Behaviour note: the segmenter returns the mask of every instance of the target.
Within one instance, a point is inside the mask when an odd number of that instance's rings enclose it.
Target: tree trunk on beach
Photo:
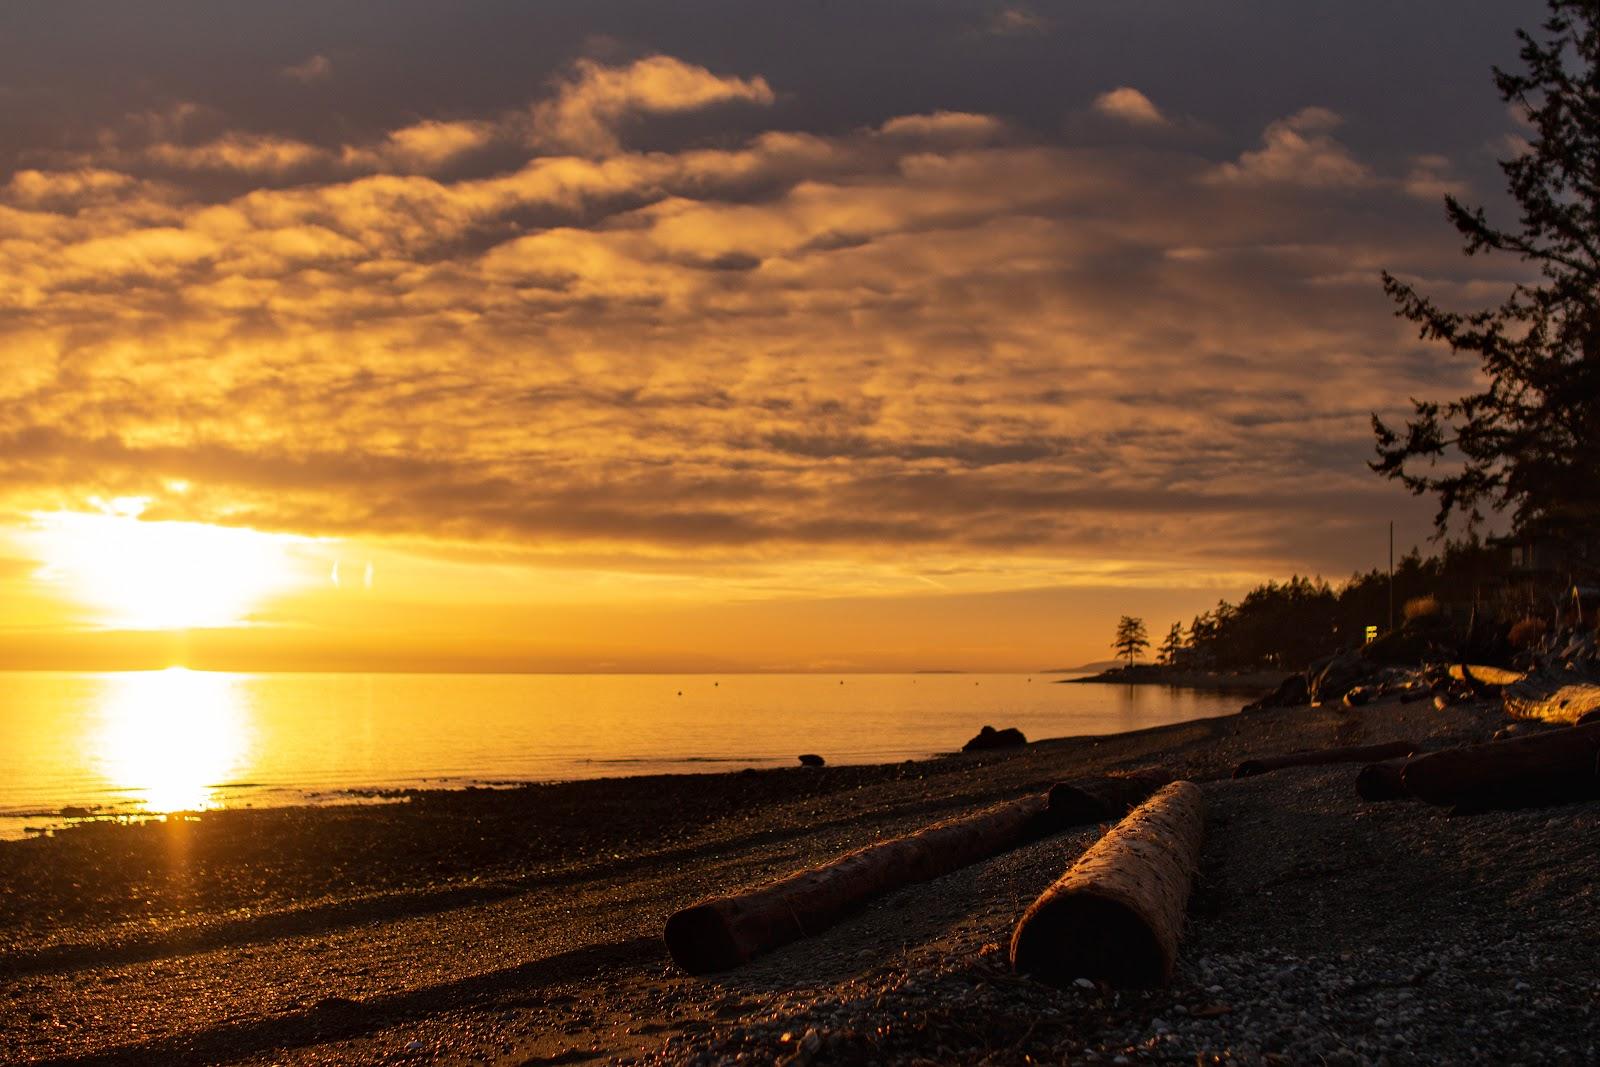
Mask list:
[[[1419,749],[1414,742],[1401,741],[1364,746],[1351,746],[1302,751],[1285,755],[1247,760],[1237,765],[1231,776],[1236,779],[1253,776],[1280,769],[1292,767],[1357,762],[1368,762],[1408,756]]]
[[[1197,785],[1181,781],[1167,785],[1108,832],[1028,908],[1017,925],[1009,948],[1014,969],[1060,984],[1079,978],[1106,979],[1117,985],[1147,986],[1165,983],[1171,978],[1187,900],[1198,863],[1204,827],[1202,792]]]
[[[1522,681],[1525,673],[1488,666],[1464,664],[1453,664],[1448,667],[1448,674],[1453,680],[1490,688],[1507,686]]]
[[[1012,847],[1049,829],[1048,801],[1044,793],[1001,804],[970,815],[937,823],[916,833],[865,847],[817,868],[805,870],[750,892],[702,901],[669,917],[664,936],[673,959],[689,973],[700,974],[729,969],[769,950],[819,932],[872,897],[913,882],[932,878]]]
[[[1563,685],[1545,684],[1531,680],[1509,686],[1503,692],[1504,707],[1513,718],[1537,720],[1557,724],[1574,724],[1586,715],[1600,710],[1600,685],[1579,683]]]
[[[697,974],[729,969],[769,950],[821,931],[870,898],[913,882],[930,879],[1068,826],[1117,818],[1170,780],[1170,775],[1148,770],[1134,775],[1084,779],[1056,785],[1049,793],[997,805],[973,814],[937,823],[911,835],[878,843],[748,892],[703,901],[672,915],[664,935],[671,955],[686,971]]]
[[[1600,723],[1440,751],[1415,758],[1407,763],[1401,775],[1406,791],[1435,805],[1453,806],[1463,811],[1519,807],[1561,802],[1600,795],[1600,775],[1596,769],[1600,756]]]
[[[744,893],[706,900],[673,914],[664,934],[672,957],[687,971],[698,974],[730,969],[762,953],[823,930],[872,897],[913,882],[930,879],[1065,827],[1119,818],[1172,778],[1156,770],[1131,775],[1083,779],[1054,786],[1048,795],[1036,795],[935,824],[913,834],[868,846],[831,862]]]

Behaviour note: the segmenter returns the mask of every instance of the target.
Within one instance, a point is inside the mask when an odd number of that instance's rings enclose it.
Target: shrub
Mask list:
[[[1403,607],[1403,618],[1406,623],[1421,619],[1437,616],[1440,612],[1440,606],[1436,597],[1430,594],[1413,598],[1406,601]]]
[[[1519,649],[1526,648],[1534,644],[1542,638],[1548,629],[1546,622],[1542,619],[1530,617],[1524,617],[1512,625],[1508,635],[1508,639],[1512,646]]]

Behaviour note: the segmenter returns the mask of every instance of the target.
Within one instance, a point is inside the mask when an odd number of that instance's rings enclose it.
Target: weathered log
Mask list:
[[[871,897],[912,882],[929,879],[1065,827],[1118,818],[1172,779],[1169,773],[1146,770],[1127,775],[1080,779],[1055,785],[1047,796],[1034,796],[935,824],[911,835],[868,846],[831,862],[742,894],[702,901],[673,915],[667,923],[666,938],[673,958],[693,974],[732,968],[762,953],[826,928]]]
[[[1490,666],[1462,664],[1451,664],[1448,669],[1449,676],[1454,680],[1489,687],[1501,687],[1519,682],[1525,677],[1523,673]]]
[[[1456,807],[1464,811],[1523,807],[1600,795],[1600,778],[1597,774],[1597,762],[1600,758],[1600,724],[1590,724],[1435,752],[1409,760],[1401,774],[1406,791],[1432,804]]]
[[[1130,775],[1076,780],[1054,784],[1048,795],[1048,811],[1051,825],[1061,827],[1119,819],[1161,787],[1172,781],[1172,775],[1159,771],[1142,771]]]
[[[1198,862],[1204,827],[1202,791],[1190,781],[1171,782],[1137,808],[1100,839],[1026,910],[1014,931],[1009,951],[1014,969],[1060,985],[1078,978],[1103,979],[1118,985],[1145,986],[1166,983],[1172,974],[1187,901]]]
[[[665,926],[665,941],[674,960],[689,973],[699,974],[730,969],[766,951],[821,931],[872,897],[912,882],[933,878],[1012,847],[1052,828],[1046,795],[1038,794],[931,825],[916,833],[867,846],[838,859],[744,893],[701,901],[672,915]]]
[[[1403,798],[1408,795],[1403,782],[1402,773],[1411,756],[1403,756],[1376,762],[1363,767],[1356,778],[1356,788],[1359,796],[1365,801],[1383,801]]]
[[[1369,762],[1410,755],[1419,748],[1414,742],[1399,741],[1365,746],[1351,746],[1302,751],[1279,756],[1246,760],[1237,765],[1231,776],[1236,779],[1253,776],[1289,767],[1358,762]]]
[[[1532,719],[1559,724],[1575,724],[1586,715],[1600,711],[1600,686],[1581,682],[1569,684],[1542,683],[1535,678],[1508,688],[1503,693],[1504,706],[1508,714],[1515,718]]]

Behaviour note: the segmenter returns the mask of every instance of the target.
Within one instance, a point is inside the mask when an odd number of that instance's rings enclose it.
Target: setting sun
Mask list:
[[[297,579],[289,549],[299,539],[249,530],[183,522],[144,521],[125,512],[100,514],[61,512],[37,514],[30,544],[41,564],[39,577],[59,585],[67,596],[95,610],[102,625],[147,630],[194,628],[235,625],[268,595],[288,589]]]

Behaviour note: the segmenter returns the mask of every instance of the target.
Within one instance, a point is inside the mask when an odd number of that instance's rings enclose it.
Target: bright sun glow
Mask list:
[[[217,787],[227,782],[243,763],[251,745],[248,715],[234,676],[176,669],[108,675],[98,702],[98,720],[91,745],[97,766],[111,790],[128,795],[138,809],[151,812],[194,811],[216,806]]]
[[[192,523],[140,521],[134,508],[114,507],[101,514],[62,512],[36,514],[29,544],[42,564],[40,577],[61,584],[70,597],[97,610],[104,625],[149,630],[195,628],[236,624],[267,595],[287,589],[297,578],[289,550],[298,539],[249,530]]]

